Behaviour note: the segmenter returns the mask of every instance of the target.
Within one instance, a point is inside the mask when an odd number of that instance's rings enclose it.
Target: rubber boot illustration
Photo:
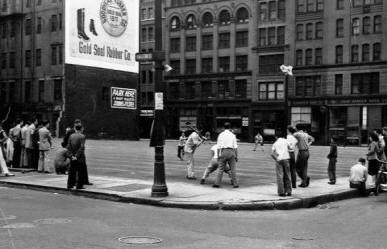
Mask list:
[[[89,29],[92,34],[96,36],[98,36],[97,32],[96,32],[94,19],[90,19]]]
[[[86,41],[88,41],[91,39],[86,35],[85,30],[85,9],[83,8],[77,10],[77,21],[78,33],[78,37]]]

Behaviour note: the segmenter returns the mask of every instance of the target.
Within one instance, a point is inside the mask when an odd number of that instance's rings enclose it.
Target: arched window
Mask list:
[[[170,28],[172,31],[179,30],[180,28],[180,20],[179,18],[175,16],[176,17],[172,17],[170,24]]]
[[[231,16],[229,11],[225,10],[224,10],[220,12],[219,19],[220,24],[225,25],[226,25],[230,24],[231,20]]]
[[[202,23],[204,27],[208,27],[213,26],[213,17],[211,13],[207,12],[203,15],[202,22]]]
[[[237,17],[237,22],[240,23],[247,23],[249,20],[249,14],[246,8],[242,7],[243,8],[239,8],[236,15]]]
[[[196,23],[196,19],[194,15],[192,14],[191,14],[187,17],[186,21],[186,25],[187,29],[192,29],[197,27]]]

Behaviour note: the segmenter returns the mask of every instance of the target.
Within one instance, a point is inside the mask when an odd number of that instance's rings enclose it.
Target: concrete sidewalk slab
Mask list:
[[[308,208],[325,203],[359,196],[356,190],[350,189],[348,185],[348,178],[338,178],[336,185],[328,185],[326,179],[311,181],[311,185],[307,188],[298,188],[294,189],[291,197],[279,197],[277,194],[277,188],[276,184],[260,186],[234,188],[226,183],[219,189],[212,188],[210,184],[204,185],[200,185],[198,181],[180,182],[167,182],[168,188],[169,196],[164,198],[154,198],[150,196],[151,190],[152,182],[143,180],[113,177],[95,176],[89,176],[94,185],[88,186],[83,190],[67,190],[67,176],[63,175],[45,174],[30,174],[28,175],[19,173],[14,177],[0,177],[0,184],[12,187],[17,187],[89,197],[93,198],[140,204],[145,204],[158,206],[179,208],[215,210],[219,209],[226,210],[259,210],[282,209]]]

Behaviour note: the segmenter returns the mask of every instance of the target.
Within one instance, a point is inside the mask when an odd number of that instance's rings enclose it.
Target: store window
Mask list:
[[[293,126],[297,125],[298,124],[311,124],[312,119],[311,118],[312,116],[311,107],[292,107],[291,110],[291,122]]]
[[[329,120],[330,120],[329,126],[332,128],[334,128],[345,127],[346,123],[347,115],[347,107],[331,107],[330,110],[330,116]]]

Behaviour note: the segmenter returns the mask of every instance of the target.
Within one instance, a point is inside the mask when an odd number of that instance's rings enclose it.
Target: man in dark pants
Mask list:
[[[22,120],[18,119],[16,120],[16,124],[10,131],[9,137],[13,142],[14,147],[14,151],[12,163],[12,167],[15,168],[19,168],[20,166],[21,146],[21,129],[24,124],[24,123]]]
[[[71,160],[68,177],[67,189],[72,189],[76,184],[76,189],[84,189],[83,185],[84,173],[81,169],[85,163],[86,158],[85,157],[85,136],[81,132],[83,127],[78,123],[75,127],[75,133],[71,134],[68,140],[67,149],[67,155]]]
[[[29,168],[32,168],[37,170],[38,167],[39,153],[38,147],[36,139],[36,133],[34,133],[38,131],[38,119],[35,117],[31,119],[31,125],[27,127],[26,136],[26,140],[25,145],[27,157],[28,165]],[[35,138],[34,140],[34,136],[35,134]]]
[[[297,145],[298,141],[297,140],[294,136],[293,134],[297,131],[296,130],[293,126],[288,126],[287,129],[287,134],[288,132],[287,138],[286,138],[289,144],[289,146],[288,150],[290,159],[289,160],[290,170],[290,174],[291,178],[292,188],[296,188],[296,183],[297,179],[296,168],[295,153],[295,149]]]
[[[65,136],[63,140],[62,145],[63,147],[67,147],[70,136],[75,133],[75,126],[79,125],[82,126],[81,120],[79,119],[75,119],[74,122],[74,127],[66,132]],[[87,166],[86,161],[85,159],[85,163],[81,165],[80,171],[81,169],[83,179],[80,180],[82,180],[84,185],[93,185],[89,180]],[[83,132],[83,127],[82,129],[82,134]]]
[[[308,166],[309,153],[309,149],[310,145],[314,142],[314,138],[307,133],[303,130],[300,129],[300,130],[295,133],[294,132],[294,137],[297,139],[298,155],[297,154],[296,169],[297,173],[302,180],[302,183],[298,186],[304,188],[309,186],[310,178],[307,174]]]

